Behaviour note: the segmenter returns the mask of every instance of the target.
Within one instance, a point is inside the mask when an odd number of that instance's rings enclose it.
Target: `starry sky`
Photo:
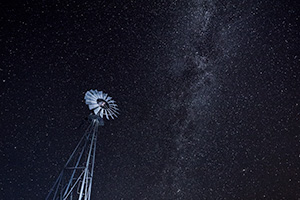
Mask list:
[[[92,199],[145,199],[187,200],[196,199],[300,199],[300,95],[299,14],[296,1],[246,0],[193,0],[93,1],[20,1],[12,0],[0,2],[0,104],[1,110],[0,155],[0,199],[22,200],[33,199],[44,199],[66,161],[84,132],[85,119],[90,112],[83,99],[86,91],[92,89],[103,90],[115,99],[121,111],[118,119],[105,122],[99,133],[92,194]]]

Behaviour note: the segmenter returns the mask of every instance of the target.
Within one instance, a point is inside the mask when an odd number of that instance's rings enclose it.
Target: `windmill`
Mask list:
[[[114,100],[105,93],[101,91],[94,90],[86,91],[85,98],[85,102],[93,112],[93,114],[90,114],[88,118],[90,122],[81,139],[75,148],[48,194],[45,200],[90,200],[91,198],[92,183],[94,172],[94,167],[96,151],[96,145],[97,137],[99,126],[104,126],[104,116],[107,120],[116,118],[119,110]]]

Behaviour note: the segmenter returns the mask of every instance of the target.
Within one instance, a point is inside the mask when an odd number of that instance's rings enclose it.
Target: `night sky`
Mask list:
[[[92,194],[93,200],[161,200],[238,199],[300,199],[300,60],[299,13],[297,1],[245,0],[202,0],[94,1],[12,1],[0,2],[0,106],[1,110],[0,125],[0,200],[44,199],[79,140],[84,132],[85,118],[91,113],[84,102],[84,93],[91,89],[101,90],[113,97],[121,110],[119,118],[105,122],[99,133]]]

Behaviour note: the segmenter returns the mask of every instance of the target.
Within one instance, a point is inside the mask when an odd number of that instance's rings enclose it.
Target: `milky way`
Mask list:
[[[194,1],[189,3],[185,11],[178,15],[177,22],[166,40],[170,48],[166,51],[169,57],[169,63],[157,66],[161,73],[155,76],[162,76],[162,80],[158,81],[159,87],[164,88],[165,97],[161,111],[163,119],[170,127],[168,136],[173,146],[167,163],[163,169],[158,191],[166,199],[209,199],[266,197],[274,190],[283,190],[282,185],[270,184],[265,181],[279,175],[283,169],[275,167],[268,167],[274,158],[281,160],[281,155],[292,156],[292,151],[285,153],[276,150],[280,144],[272,143],[268,138],[268,134],[280,135],[278,128],[273,124],[276,120],[281,121],[284,115],[280,114],[272,119],[269,115],[267,109],[259,111],[257,107],[267,106],[276,113],[280,112],[268,99],[258,100],[260,93],[270,93],[270,98],[278,86],[272,85],[267,88],[263,85],[272,80],[265,79],[266,82],[260,82],[262,71],[267,70],[277,70],[278,66],[270,64],[269,69],[264,69],[269,63],[268,59],[276,59],[273,50],[276,46],[272,38],[279,27],[272,27],[279,19],[268,18],[278,11],[280,5],[276,5],[269,10],[265,10],[267,4],[239,2],[222,4],[214,1]],[[266,49],[265,58],[261,58],[262,48]],[[295,165],[289,161],[289,165],[296,170]],[[286,97],[282,96],[277,101],[284,101]],[[268,153],[268,149],[272,149],[273,153]],[[289,181],[296,180],[291,177]],[[266,128],[266,124],[271,127]]]

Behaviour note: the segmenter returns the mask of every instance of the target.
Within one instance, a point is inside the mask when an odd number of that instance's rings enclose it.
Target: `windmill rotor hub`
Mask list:
[[[97,99],[97,102],[99,106],[105,109],[108,109],[109,107],[109,105],[105,100],[101,99]]]

